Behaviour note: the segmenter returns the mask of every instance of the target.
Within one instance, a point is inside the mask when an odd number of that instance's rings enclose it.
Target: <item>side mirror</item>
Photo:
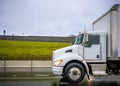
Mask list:
[[[87,47],[91,47],[91,44],[87,41],[86,41],[82,43],[82,46]]]

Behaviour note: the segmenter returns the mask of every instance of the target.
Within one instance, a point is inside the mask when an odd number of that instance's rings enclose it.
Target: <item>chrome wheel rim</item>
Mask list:
[[[68,71],[69,77],[73,80],[78,80],[81,76],[81,70],[77,67],[73,67]]]

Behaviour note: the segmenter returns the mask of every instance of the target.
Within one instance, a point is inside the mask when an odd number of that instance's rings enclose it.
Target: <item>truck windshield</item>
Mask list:
[[[76,36],[75,41],[74,39],[73,45],[77,45],[82,43],[83,39],[83,34],[79,34],[81,35]]]

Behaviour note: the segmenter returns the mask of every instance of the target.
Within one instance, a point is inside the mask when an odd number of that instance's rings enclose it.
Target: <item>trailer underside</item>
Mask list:
[[[116,60],[107,60],[107,64],[106,71],[107,72],[119,73],[120,67],[120,58]]]

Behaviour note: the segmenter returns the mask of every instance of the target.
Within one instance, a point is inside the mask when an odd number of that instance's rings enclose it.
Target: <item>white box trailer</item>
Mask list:
[[[95,21],[93,23],[93,31],[99,31],[106,32],[107,34],[107,39],[106,43],[107,42],[106,46],[106,50],[107,66],[108,68],[113,70],[114,69],[118,71],[119,68],[120,70],[120,5],[118,4],[115,5],[108,11],[103,15]]]
[[[108,11],[93,23],[93,31],[91,32],[87,32],[79,33],[76,37],[74,43],[73,41],[73,45],[66,47],[53,51],[52,68],[53,73],[59,75],[61,75],[70,82],[74,83],[78,83],[83,80],[83,79],[86,73],[89,79],[90,74],[93,74],[93,69],[92,71],[93,65],[100,64],[108,65],[106,67],[106,73],[110,72],[113,73],[118,73],[120,69],[120,5],[116,4],[118,5],[115,5]]]

